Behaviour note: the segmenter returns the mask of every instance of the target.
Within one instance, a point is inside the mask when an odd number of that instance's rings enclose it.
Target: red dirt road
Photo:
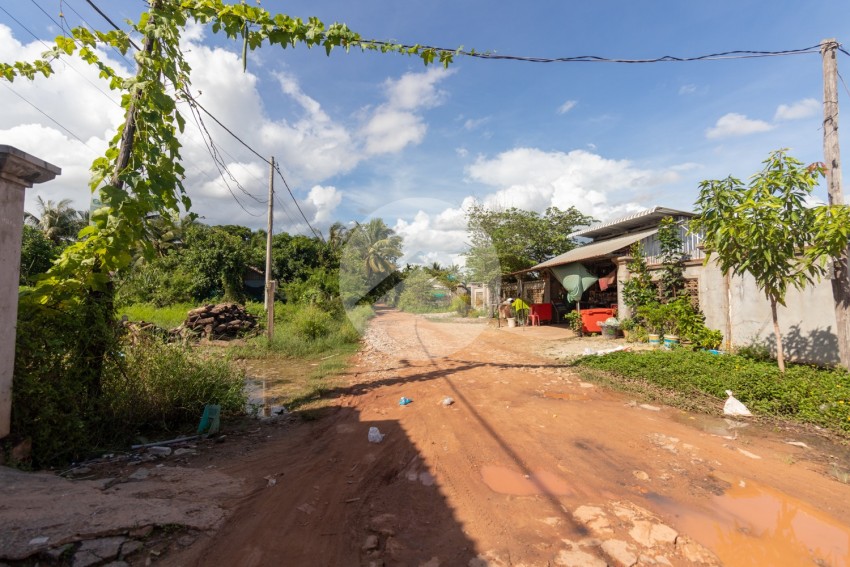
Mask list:
[[[750,424],[744,427],[666,407],[643,406],[629,397],[581,381],[571,370],[535,354],[560,335],[551,329],[499,330],[475,325],[433,321],[385,310],[373,321],[365,349],[347,377],[348,386],[331,393],[337,405],[320,418],[288,427],[267,427],[267,439],[217,462],[217,471],[245,480],[250,492],[227,505],[231,515],[221,528],[181,553],[166,556],[165,563],[175,565],[485,566],[590,565],[850,565],[850,487],[829,475],[823,450],[786,444],[801,439]],[[377,426],[386,437],[381,444],[367,442],[368,428]],[[405,407],[398,404],[402,395],[414,401]]]

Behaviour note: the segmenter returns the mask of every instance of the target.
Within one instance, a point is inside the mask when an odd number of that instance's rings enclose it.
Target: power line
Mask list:
[[[112,98],[104,91],[84,75],[77,69],[67,61],[64,59],[60,58],[61,61],[93,87],[96,89],[111,102],[120,108],[120,104]],[[47,49],[51,48],[31,30],[0,5],[0,9],[14,21],[23,29],[31,35],[34,39],[42,44]],[[33,1],[33,3],[41,9],[41,7]]]
[[[295,204],[297,209],[301,215],[307,225],[316,237],[320,239],[324,243],[324,239],[320,232],[318,232],[315,230],[307,219],[296,199],[286,180],[283,176],[278,165],[275,163],[275,170],[283,182],[290,196]]]
[[[258,217],[262,215],[250,212],[237,197],[224,175],[225,170],[229,176],[243,192],[256,199],[257,198],[245,191],[223,163],[221,163],[213,148],[210,147],[211,137],[208,143],[207,137],[203,137],[203,132],[207,132],[205,128],[201,126],[200,118],[196,110],[192,109],[191,114],[198,127],[202,132],[203,140],[210,154],[224,184],[233,198],[243,211],[251,216]]]
[[[95,29],[69,2],[68,0],[60,0],[61,4],[59,5],[65,5],[87,26],[93,30]],[[117,54],[131,67],[133,66],[133,63],[125,57],[117,47],[111,46],[113,50]],[[65,19],[64,14],[60,13],[60,16],[63,21],[67,20]]]
[[[4,81],[0,81],[0,83],[16,96],[28,104],[40,113],[73,137],[96,154],[100,153],[92,148],[75,133],[66,127],[26,98],[18,93]]]
[[[816,53],[820,53],[820,44],[800,49],[773,51],[736,50],[689,57],[683,57],[666,55],[661,57],[646,59],[633,59],[613,58],[591,55],[572,56],[551,58],[507,55],[485,52],[468,51],[461,49],[453,49],[423,45],[409,45],[399,44],[378,40],[362,40],[359,44],[371,44],[381,47],[391,47],[402,50],[431,50],[442,53],[451,53],[479,59],[500,60],[507,60],[537,63],[610,63],[641,64],[675,62],[688,62],[718,60],[761,58]]]
[[[107,15],[91,0],[86,0],[87,3],[102,17],[117,31],[124,31]],[[128,37],[129,42],[136,50],[141,51],[141,49],[132,39]]]

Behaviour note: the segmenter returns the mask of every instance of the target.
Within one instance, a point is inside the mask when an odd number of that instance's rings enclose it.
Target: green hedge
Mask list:
[[[619,382],[645,381],[664,388],[688,395],[700,393],[722,400],[726,397],[725,390],[729,390],[754,413],[782,417],[850,433],[850,374],[842,369],[825,369],[809,365],[791,364],[784,375],[780,374],[774,362],[759,361],[736,355],[716,355],[706,352],[694,352],[681,349],[670,351],[620,352],[602,356],[583,357],[574,363],[578,368],[601,370],[611,373]]]

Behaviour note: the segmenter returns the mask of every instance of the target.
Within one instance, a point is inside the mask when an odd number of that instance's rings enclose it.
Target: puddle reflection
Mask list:
[[[752,482],[720,477],[733,485],[722,495],[712,497],[713,510],[703,513],[683,509],[669,501],[658,504],[677,517],[676,527],[713,550],[726,566],[775,566],[826,565],[840,567],[850,567],[850,528],[811,506],[772,488]]]
[[[503,467],[493,466],[483,466],[481,472],[484,482],[490,489],[497,493],[518,496],[528,496],[546,493],[552,495],[567,495],[573,493],[567,483],[555,474],[544,471],[540,471],[527,475]]]

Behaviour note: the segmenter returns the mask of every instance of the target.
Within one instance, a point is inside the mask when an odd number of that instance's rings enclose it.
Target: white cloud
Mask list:
[[[371,155],[387,153],[394,153],[399,151],[409,144],[418,144],[425,136],[427,128],[421,116],[412,113],[393,109],[388,107],[379,109],[363,129],[366,140],[366,152]]]
[[[464,128],[470,131],[474,130],[482,126],[490,121],[490,117],[483,117],[485,118],[473,119],[467,119],[464,123]]]
[[[393,227],[394,231],[404,238],[404,255],[401,259],[402,264],[407,262],[425,264],[437,261],[444,265],[458,263],[462,253],[466,249],[467,237],[465,216],[461,209],[448,209],[435,215],[421,210],[416,213],[410,221],[398,219]]]
[[[817,115],[821,108],[821,103],[812,98],[807,98],[788,105],[782,104],[778,106],[774,117],[774,121],[787,121],[808,118]]]
[[[327,186],[315,185],[311,189],[306,200],[306,203],[312,214],[312,224],[316,227],[322,227],[323,228],[331,223],[332,216],[336,208],[342,202],[342,195],[334,186]]]
[[[680,95],[686,95],[695,93],[697,89],[696,85],[692,84],[685,84],[680,87],[678,93]]]
[[[729,113],[719,118],[715,126],[706,130],[706,137],[710,139],[716,139],[729,137],[742,136],[771,130],[773,126],[765,121],[750,119],[744,115],[736,113]]]
[[[421,73],[407,73],[397,80],[386,79],[384,86],[388,101],[377,107],[373,112],[371,117],[363,127],[361,133],[365,140],[365,152],[369,155],[396,153],[411,144],[419,144],[427,132],[427,126],[418,111],[439,105],[446,99],[446,93],[438,88],[438,83],[455,72],[435,67]]]
[[[575,100],[568,100],[562,104],[556,111],[559,114],[564,114],[568,112],[574,108],[579,102]]]
[[[541,212],[549,206],[556,206],[562,209],[572,206],[597,218],[607,218],[646,208],[640,203],[641,193],[652,187],[676,182],[681,178],[675,169],[655,170],[638,168],[628,160],[613,160],[582,150],[567,152],[546,152],[533,148],[516,148],[491,158],[479,157],[466,171],[469,179],[494,187],[496,191],[481,198],[483,205],[493,207],[520,207]]]
[[[469,152],[466,148],[462,147],[455,148],[455,152],[460,158],[464,158],[468,156]]]

